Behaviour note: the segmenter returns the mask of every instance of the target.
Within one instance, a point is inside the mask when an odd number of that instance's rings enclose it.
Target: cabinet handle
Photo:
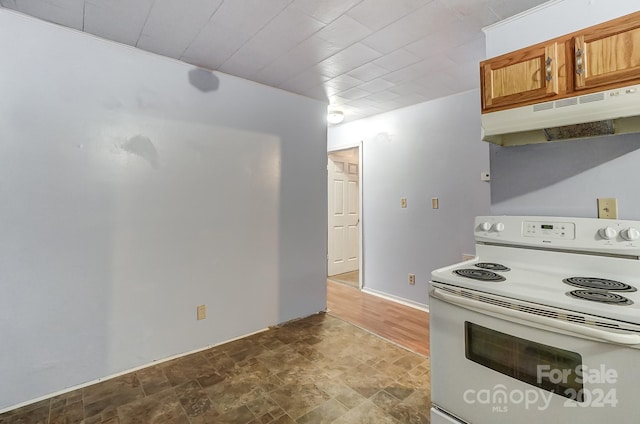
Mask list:
[[[552,58],[548,57],[545,62],[546,64],[546,81],[551,81],[553,77],[552,74]]]
[[[577,49],[576,54],[576,72],[579,76],[580,75],[584,72],[583,61],[583,52],[581,49]]]

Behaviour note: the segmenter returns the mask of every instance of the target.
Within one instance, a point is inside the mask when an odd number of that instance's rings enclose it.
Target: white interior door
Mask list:
[[[328,169],[328,276],[357,270],[359,263],[359,205],[358,148],[341,152],[329,154]]]

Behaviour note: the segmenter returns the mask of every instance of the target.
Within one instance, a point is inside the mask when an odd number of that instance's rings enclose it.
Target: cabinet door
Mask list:
[[[532,101],[554,96],[559,93],[559,69],[564,68],[564,58],[563,49],[554,41],[553,43],[522,50],[482,62],[481,67],[481,73],[483,97],[483,112],[498,108],[514,107]]]
[[[630,84],[640,82],[640,16],[634,14],[632,18],[626,18],[622,20],[617,20],[615,25],[607,24],[596,27],[574,38],[574,52],[575,90],[611,85],[622,85],[626,82]]]

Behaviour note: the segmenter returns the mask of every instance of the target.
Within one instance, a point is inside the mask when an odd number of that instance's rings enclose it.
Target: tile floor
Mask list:
[[[98,423],[121,424],[172,424],[231,423],[236,424],[331,423],[338,424],[357,423],[368,424],[429,423],[428,412],[430,405],[429,362],[427,358],[403,349],[346,322],[326,314],[317,314],[261,333],[49,399],[0,415],[0,424],[18,423],[33,424],[91,424]]]

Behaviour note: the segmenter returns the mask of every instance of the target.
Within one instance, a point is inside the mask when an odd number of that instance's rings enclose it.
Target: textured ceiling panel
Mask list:
[[[136,45],[153,4],[153,0],[138,0],[132,5],[130,0],[86,0],[84,10],[84,30],[97,36],[130,45]],[[119,24],[114,26],[114,21]]]
[[[171,0],[155,0],[136,46],[144,50],[151,51],[170,57],[179,59],[190,44],[199,33],[199,29],[206,24],[222,2],[222,0],[183,0],[179,1]]]
[[[12,2],[3,2],[3,6],[8,7],[12,7],[19,11],[29,15],[75,29],[82,30],[84,18],[83,14],[84,4],[84,0],[15,0]]]
[[[485,41],[481,28],[542,4],[547,0],[140,0],[0,0],[0,6],[148,51],[178,59],[194,65],[227,73],[335,104],[343,109],[347,121],[476,88],[479,84],[478,61],[485,59]]]

